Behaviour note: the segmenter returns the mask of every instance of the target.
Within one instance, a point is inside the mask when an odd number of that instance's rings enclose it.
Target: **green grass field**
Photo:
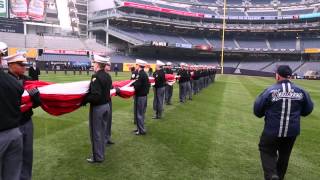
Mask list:
[[[252,107],[255,97],[266,87],[274,83],[274,79],[270,78],[225,75],[217,77],[216,83],[203,91],[191,101],[184,105],[178,104],[178,88],[175,86],[173,105],[165,107],[164,119],[157,121],[152,120],[152,92],[148,98],[148,108],[146,117],[147,136],[135,136],[130,132],[135,129],[133,122],[133,101],[113,97],[113,139],[117,144],[106,148],[106,161],[101,164],[94,165],[86,163],[86,159],[91,152],[88,123],[88,107],[82,108],[72,113],[58,117],[51,116],[39,109],[35,110],[34,118],[35,130],[33,179],[38,180],[56,179],[61,180],[87,180],[95,179],[99,180],[136,179],[182,180],[231,179],[264,179],[260,163],[258,148],[259,137],[263,127],[263,119],[256,118],[252,112]],[[312,115],[302,120],[302,132],[295,145],[291,158],[287,175],[287,180],[318,180],[320,176],[320,110],[317,106],[320,102],[320,81],[308,81],[300,80],[295,82],[310,92],[315,104],[315,108]],[[66,82],[84,80],[91,78],[86,75],[77,76],[56,74],[42,75],[41,80],[56,82]],[[119,77],[112,80],[128,79],[129,74],[121,73]]]

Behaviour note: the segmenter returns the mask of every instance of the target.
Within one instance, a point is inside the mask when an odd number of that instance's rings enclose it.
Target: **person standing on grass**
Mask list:
[[[147,107],[147,95],[149,94],[150,84],[148,76],[144,69],[147,65],[147,62],[144,61],[137,58],[136,63],[138,66],[138,73],[136,77],[136,79],[133,85],[135,91],[134,102],[134,119],[138,128],[135,131],[134,129],[135,135],[144,135],[146,134],[146,130],[144,126],[145,116],[146,111]]]
[[[29,75],[32,79],[33,80],[39,80],[40,70],[36,65],[35,61],[33,64],[32,62],[32,65],[29,69],[28,75],[29,73]]]
[[[165,88],[166,82],[165,73],[163,67],[165,64],[161,61],[157,60],[156,65],[156,70],[153,74],[154,80],[155,80],[154,89],[154,96],[153,105],[154,115],[153,119],[161,119],[162,117],[163,108],[165,92]]]
[[[313,103],[308,93],[307,92],[290,81],[292,71],[290,67],[286,65],[280,65],[276,72],[276,77],[277,83],[268,88],[261,94],[257,98],[254,104],[254,113],[258,118],[265,117],[265,122],[264,129],[261,136],[259,146],[261,160],[264,173],[264,178],[267,180],[283,180],[285,176],[291,152],[297,137],[300,133],[300,116],[308,116],[313,110]]]
[[[152,77],[153,73],[153,71],[152,67],[149,67],[148,74],[149,77]]]
[[[165,99],[166,105],[172,105],[172,101],[171,103],[173,92],[173,84],[171,84],[167,82],[165,88]],[[170,62],[168,62],[166,63],[165,74],[169,74],[173,75],[174,74],[172,68],[172,63]]]
[[[192,100],[193,89],[192,86],[192,72],[191,65],[188,65],[187,74],[188,74],[187,87],[186,92],[187,90],[187,94],[189,98],[189,100]]]
[[[193,73],[193,94],[196,95],[199,93],[199,84],[200,72],[197,65],[196,67],[195,65]]]
[[[137,78],[138,74],[138,69],[137,71],[138,67],[137,69],[138,66],[136,64],[136,67],[132,67],[130,68],[131,74],[130,80],[131,78],[131,80],[135,80]]]
[[[115,64],[114,69],[115,75],[117,78],[119,70],[118,65],[119,64]]]
[[[33,113],[32,108],[26,112],[22,113],[22,117],[20,121],[20,130],[22,134],[23,140],[23,149],[22,168],[20,178],[22,180],[31,180],[32,178],[33,155],[33,126],[32,117]],[[9,69],[7,73],[17,80],[17,83],[23,87],[26,81],[31,81],[32,78],[24,75],[26,71],[27,60],[23,54],[17,54],[12,56],[7,59],[8,67]],[[36,108],[41,105],[40,94],[38,88],[33,88],[35,89],[28,90],[29,95],[33,104],[33,108]]]
[[[185,63],[181,63],[180,65],[181,69],[179,70],[177,74],[180,78],[179,79],[179,95],[180,103],[185,103],[186,101],[187,91],[187,87],[188,77],[189,79],[188,73],[186,69],[186,65],[187,66]]]
[[[106,122],[106,126],[105,143],[107,145],[113,145],[114,143],[115,142],[111,141],[111,136],[112,120],[112,98],[110,98],[109,106],[110,108],[110,114],[109,112],[108,117]],[[105,72],[109,74],[109,73],[111,69],[111,62],[109,62],[108,65],[105,66]],[[113,89],[113,87],[110,88]],[[117,72],[116,75],[117,77]],[[117,67],[117,64],[116,65]]]
[[[16,79],[4,72],[2,68],[2,58],[6,55],[8,48],[6,44],[0,41],[0,112],[1,116],[0,125],[0,179],[5,180],[20,180],[20,176],[21,172],[22,162],[23,144],[22,135],[19,129],[20,122],[22,115],[20,110],[21,102],[21,98],[24,91],[22,85],[18,83]]]
[[[90,163],[100,163],[104,161],[105,157],[105,140],[107,121],[109,117],[110,112],[110,108],[109,103],[111,99],[110,95],[110,91],[112,86],[112,82],[111,78],[109,74],[105,72],[105,67],[110,66],[110,62],[109,58],[104,58],[97,55],[93,55],[92,63],[95,74],[92,75],[91,81],[89,87],[89,91],[82,103],[82,105],[87,105],[85,104],[90,103],[89,121],[90,134],[92,147],[92,156],[86,160]]]

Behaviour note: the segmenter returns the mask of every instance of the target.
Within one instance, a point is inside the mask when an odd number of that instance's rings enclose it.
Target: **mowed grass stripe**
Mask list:
[[[242,179],[262,179],[262,173],[257,145],[263,126],[263,120],[255,118],[252,113],[252,107],[255,97],[266,87],[275,81],[271,78],[228,76],[217,76],[217,82],[203,91],[191,101],[183,105],[178,104],[178,86],[175,86],[173,105],[165,107],[164,119],[157,121],[151,119],[153,113],[152,106],[153,94],[151,90],[148,99],[148,106],[146,124],[148,135],[144,137],[135,137],[131,132],[135,127],[133,123],[133,104],[132,99],[126,100],[119,98],[113,98],[113,138],[116,143],[113,147],[107,147],[105,163],[98,165],[90,165],[84,160],[90,152],[89,130],[88,125],[88,107],[82,108],[75,112],[59,117],[53,117],[40,110],[35,110],[35,128],[36,132],[35,151],[34,179],[152,179]],[[303,121],[302,128],[303,134],[299,137],[291,159],[287,179],[318,179],[320,170],[319,159],[319,141],[316,137],[320,135],[317,130],[320,124],[318,120],[320,110],[316,110],[315,115],[307,118]],[[69,82],[77,80],[88,80],[90,76],[75,77],[56,79],[53,74],[43,79],[54,82]],[[130,75],[122,72],[117,79],[128,79]],[[319,103],[319,97],[315,97],[315,102]]]
[[[222,104],[220,108],[221,111],[216,118],[217,122],[217,133],[212,135],[216,142],[212,158],[216,166],[213,170],[215,173],[215,179],[241,179],[251,177],[256,175],[260,168],[254,168],[257,161],[257,153],[252,154],[252,149],[256,149],[256,137],[252,135],[255,131],[251,132],[250,128],[252,127],[250,119],[251,113],[246,109],[250,103],[247,99],[245,102],[242,98],[250,96],[247,90],[241,86],[241,83],[238,79],[231,76],[222,76],[224,77],[218,80],[238,82],[240,83],[227,83],[222,97]]]

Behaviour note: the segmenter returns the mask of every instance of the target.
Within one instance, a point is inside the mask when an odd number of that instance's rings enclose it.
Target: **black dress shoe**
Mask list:
[[[134,134],[138,136],[145,135],[147,134],[144,132],[137,132]]]
[[[138,130],[134,130],[131,132],[135,133],[139,131]]]
[[[109,140],[106,144],[111,145],[115,144],[115,143]]]
[[[102,163],[104,161],[98,161],[93,159],[95,158],[91,157],[89,158],[87,158],[87,162],[90,163]]]

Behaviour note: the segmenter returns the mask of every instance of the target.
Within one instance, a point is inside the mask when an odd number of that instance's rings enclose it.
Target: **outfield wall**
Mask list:
[[[240,75],[255,76],[270,77],[274,77],[274,73],[272,72],[267,72],[255,70],[242,69],[238,69],[230,67],[225,67],[224,70],[224,74],[231,74]],[[220,74],[221,74],[221,70],[217,70],[217,73]]]

